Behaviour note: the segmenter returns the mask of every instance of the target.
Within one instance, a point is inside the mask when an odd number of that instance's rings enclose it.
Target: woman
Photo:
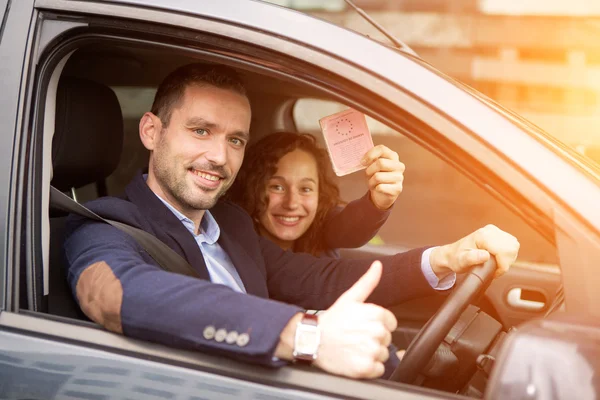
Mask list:
[[[326,150],[319,148],[314,137],[309,134],[281,132],[266,136],[249,148],[234,184],[229,193],[229,198],[244,208],[253,219],[258,232],[285,249],[317,255],[338,257],[337,248],[359,247],[372,238],[387,219],[390,209],[402,190],[404,165],[399,161],[397,153],[382,145],[373,147],[363,158],[369,189],[367,194],[343,207],[338,188],[333,180],[331,168]],[[386,371],[382,379],[388,379],[397,367],[404,352],[390,344],[390,358],[385,362]]]
[[[264,137],[249,148],[242,167],[230,193],[230,198],[244,208],[253,218],[257,231],[283,248],[315,255],[338,256],[336,249],[342,247],[349,248],[362,246],[372,238],[387,219],[392,205],[402,190],[404,165],[398,160],[398,155],[385,146],[375,146],[363,158],[370,190],[365,196],[342,207],[339,190],[333,179],[327,152],[318,147],[313,135],[281,132]]]

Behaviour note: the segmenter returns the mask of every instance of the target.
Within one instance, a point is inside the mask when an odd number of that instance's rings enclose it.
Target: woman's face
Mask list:
[[[315,159],[311,154],[297,148],[283,156],[277,164],[277,171],[267,182],[265,187],[267,202],[267,207],[260,217],[261,234],[269,238],[286,250],[291,248],[294,241],[306,232],[314,220],[318,205],[319,189],[318,167]]]

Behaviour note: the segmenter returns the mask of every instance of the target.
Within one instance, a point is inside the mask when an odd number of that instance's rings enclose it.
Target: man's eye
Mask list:
[[[233,145],[238,146],[242,146],[244,145],[244,141],[238,138],[231,138],[230,141]]]
[[[205,136],[207,133],[208,132],[204,129],[195,129],[194,131],[197,135],[201,136]]]

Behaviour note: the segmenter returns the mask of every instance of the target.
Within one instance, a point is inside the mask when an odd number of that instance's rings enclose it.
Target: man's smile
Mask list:
[[[225,178],[217,174],[211,173],[205,171],[201,171],[193,169],[188,170],[195,176],[197,182],[202,186],[207,188],[214,189],[218,187],[223,179]]]
[[[195,174],[203,178],[214,181],[219,181],[217,180],[223,179],[219,176],[215,175],[205,172],[201,171],[192,170]]]

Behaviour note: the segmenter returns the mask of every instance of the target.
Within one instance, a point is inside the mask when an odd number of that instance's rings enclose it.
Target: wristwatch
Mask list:
[[[296,330],[293,354],[294,361],[298,363],[310,365],[317,357],[317,353],[320,342],[320,331],[318,325],[318,317],[315,315],[304,313],[300,322],[298,322]]]

